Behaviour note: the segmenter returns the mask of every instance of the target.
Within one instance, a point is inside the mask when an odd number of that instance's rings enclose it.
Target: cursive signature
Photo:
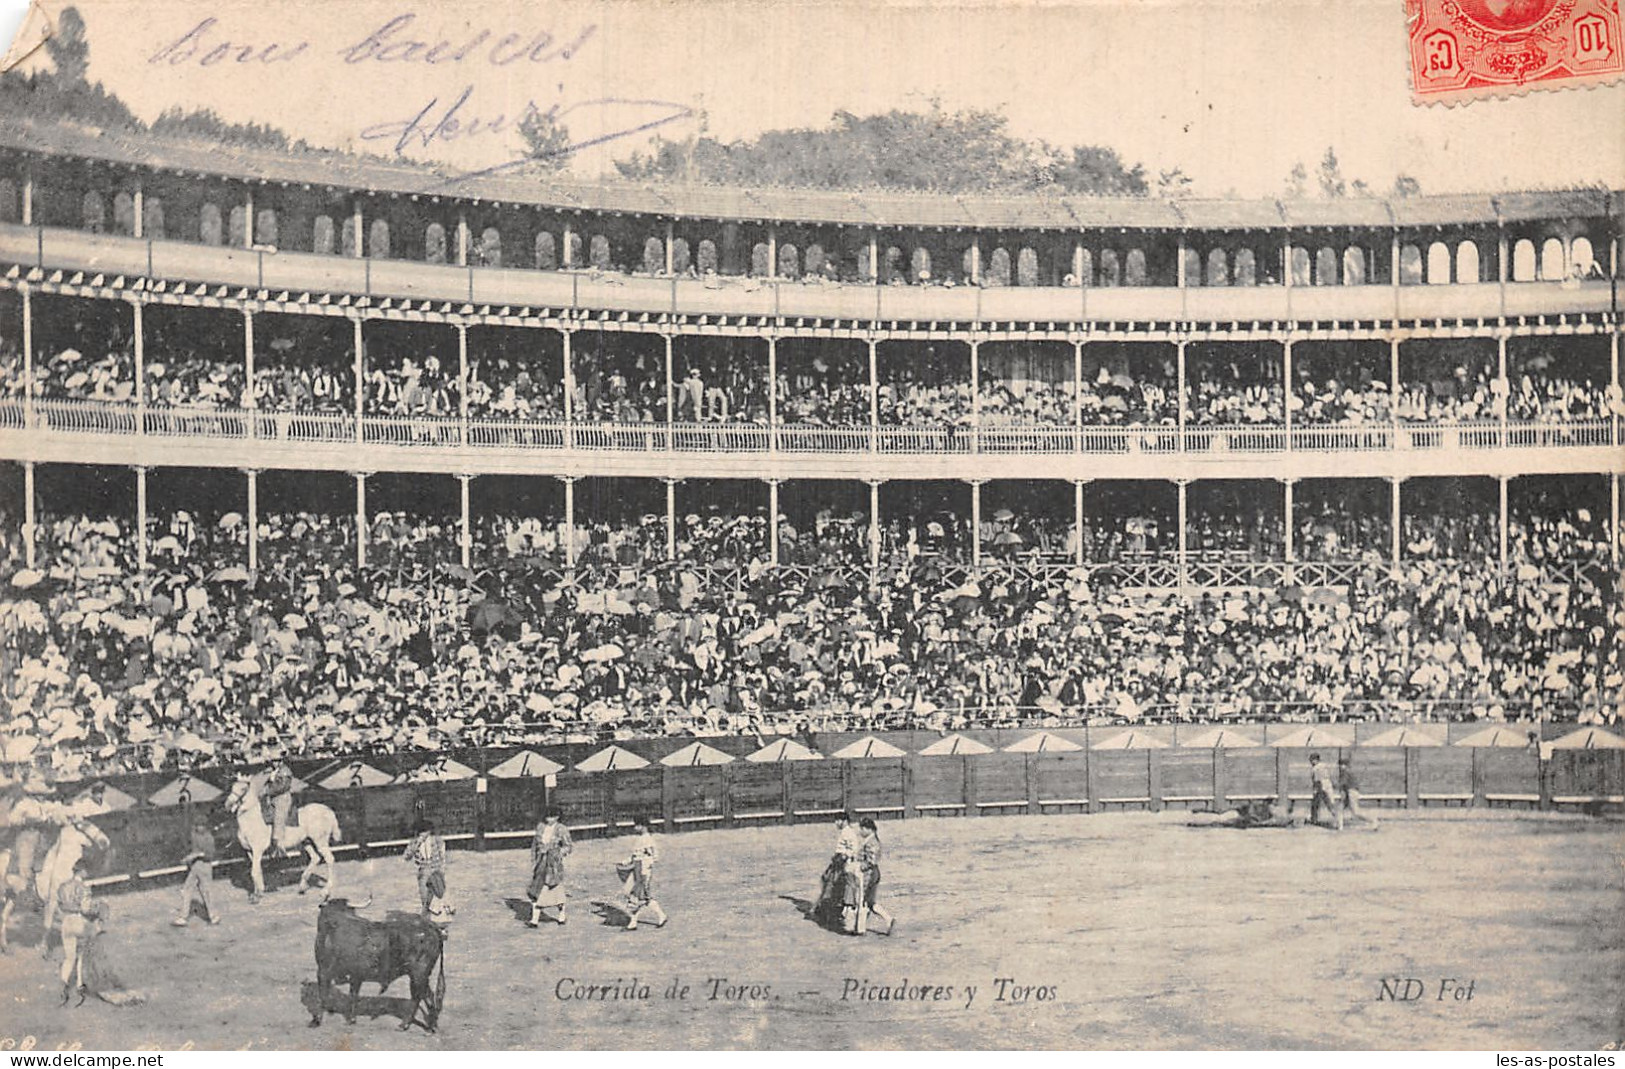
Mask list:
[[[515,131],[533,119],[547,118],[563,126],[567,122],[592,124],[597,117],[616,115],[615,125],[587,137],[576,139],[537,155],[528,155],[490,167],[454,175],[452,182],[494,175],[522,168],[535,159],[564,156],[595,146],[644,133],[693,116],[693,108],[675,102],[607,97],[578,102],[565,107],[556,104],[544,109],[531,100],[516,114],[478,115],[471,103],[476,88],[469,84],[453,97],[435,96],[407,118],[374,123],[361,130],[360,136],[363,141],[393,140],[393,153],[403,156],[408,149]]]

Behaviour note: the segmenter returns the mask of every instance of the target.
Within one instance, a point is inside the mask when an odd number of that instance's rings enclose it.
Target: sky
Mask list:
[[[824,124],[838,108],[860,114],[926,106],[1002,108],[1015,133],[1059,144],[1107,144],[1152,173],[1179,166],[1203,195],[1278,195],[1294,163],[1314,166],[1328,146],[1335,147],[1346,176],[1385,191],[1399,173],[1416,177],[1427,192],[1625,184],[1625,85],[1554,91],[1447,106],[1411,103],[1403,0],[1080,0],[1074,3],[844,3],[821,0],[623,0],[553,3],[261,0],[79,0],[91,41],[91,74],[148,119],[169,106],[211,107],[229,119],[269,122],[315,143],[392,152],[413,116],[426,115],[402,152],[472,170],[510,160],[519,142],[510,130],[467,133],[467,120],[515,119],[529,103],[563,108],[574,139],[622,131],[681,111],[661,132],[686,137],[703,117],[709,134],[729,140],[780,127]],[[382,61],[385,44],[447,39],[445,57],[474,42],[460,60],[438,63]],[[645,143],[648,134],[620,138],[577,154],[572,169],[585,178],[611,171],[611,159]],[[272,63],[198,62],[224,42],[302,52]],[[454,140],[421,137],[466,91]],[[509,32],[525,42],[550,33],[553,44],[509,63],[516,45],[495,46]],[[2,0],[8,30],[20,18],[19,0]],[[393,20],[397,29],[369,52],[368,37]],[[605,98],[655,103],[600,104]],[[188,43],[187,32],[215,19]]]

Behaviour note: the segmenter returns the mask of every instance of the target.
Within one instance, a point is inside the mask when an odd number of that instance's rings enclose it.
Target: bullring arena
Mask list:
[[[1625,804],[1625,608],[1621,608],[1620,192],[1605,189],[1309,201],[952,197],[544,183],[476,176],[450,187],[407,163],[303,157],[0,116],[0,659],[7,800],[95,825],[109,845],[86,854],[91,889],[111,910],[100,946],[144,1003],[63,1006],[22,879],[4,980],[7,1034],[47,1044],[299,1047],[1598,1047],[1625,1037],[1619,809]],[[298,797],[338,815],[337,892],[377,919],[419,904],[402,848],[423,816],[448,837],[451,921],[441,1030],[399,1032],[401,986],[306,1030],[315,977],[316,898],[283,885],[254,906],[223,806],[237,774],[287,761]],[[805,918],[842,812],[878,818],[894,934],[849,938]],[[1197,827],[1243,803],[1310,801],[1310,754],[1349,762],[1381,829]],[[525,845],[549,806],[580,840],[565,872],[571,923],[527,929]],[[627,827],[652,822],[666,927],[626,932],[614,904]],[[169,925],[197,817],[215,824],[222,924]]]

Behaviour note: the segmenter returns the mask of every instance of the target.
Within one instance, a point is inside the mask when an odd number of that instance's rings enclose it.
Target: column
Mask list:
[[[1501,400],[1500,425],[1500,445],[1504,448],[1510,445],[1508,434],[1510,386],[1507,355],[1508,333],[1500,329],[1497,333],[1498,377],[1505,392]]]
[[[365,383],[363,321],[359,315],[352,319],[353,327],[353,375],[355,392],[354,403],[354,412],[356,441],[359,445],[364,440],[363,419],[365,396]]]
[[[25,426],[32,428],[35,391],[33,366],[34,359],[31,289],[25,284],[19,285],[22,324],[21,331],[24,367],[24,412]]]
[[[1083,276],[1083,262],[1084,246],[1081,234],[1074,245],[1072,260],[1072,273],[1080,288],[1086,284]]]
[[[471,482],[474,475],[467,473],[459,473],[457,477],[460,484],[460,529],[459,540],[461,564],[465,569],[471,567]]]
[[[33,225],[33,208],[34,178],[32,164],[26,166],[22,188],[21,221],[22,225],[27,226]]]
[[[366,486],[367,473],[352,473],[356,483],[356,506],[357,568],[365,568],[367,561],[367,533]]]
[[[145,410],[147,400],[145,374],[144,315],[144,305],[139,299],[131,303],[134,352],[134,383],[136,398],[137,422],[137,433],[145,434]]]
[[[465,446],[470,443],[468,398],[469,386],[468,343],[468,326],[466,322],[458,322],[456,326],[458,342],[458,358],[459,362],[458,377],[459,391],[460,443]],[[466,500],[466,482],[465,484],[465,502]],[[464,566],[468,565],[465,559]]]
[[[675,561],[677,556],[676,549],[676,516],[675,487],[678,481],[674,478],[665,478],[666,527],[666,556],[669,561]]]
[[[1621,384],[1620,373],[1620,335],[1617,331],[1610,335],[1610,382],[1615,394],[1619,393]],[[1621,417],[1616,415],[1611,418],[1611,444],[1617,447],[1621,442]],[[27,307],[25,290],[25,328],[27,324],[26,311]]]
[[[1290,289],[1293,285],[1293,264],[1291,236],[1289,232],[1283,236],[1282,261],[1283,272],[1282,270],[1283,284]]]
[[[666,227],[665,244],[665,260],[664,264],[665,274],[669,277],[675,277],[674,243],[675,239],[675,232],[674,222],[668,220]]]
[[[1079,479],[1074,481],[1074,505],[1076,538],[1075,563],[1080,567],[1085,564],[1085,545],[1084,532],[1085,514],[1084,510],[1085,486],[1088,480]]]
[[[456,262],[458,266],[465,267],[469,265],[470,233],[465,213],[459,212],[456,227]]]
[[[248,535],[247,545],[248,561],[247,565],[250,573],[258,570],[258,510],[257,469],[245,469],[247,484],[247,508],[246,519]]]
[[[768,277],[775,280],[778,276],[777,244],[776,235],[776,227],[770,225],[768,229],[767,251],[768,255],[767,259]]]
[[[354,250],[354,257],[359,258],[364,257],[364,222],[361,204],[359,198],[353,204],[351,224],[353,228]]]
[[[972,285],[981,285],[981,256],[979,235],[970,248],[971,258],[971,272],[970,281]]]
[[[1498,478],[1499,504],[1499,559],[1502,567],[1505,568],[1509,560],[1509,477],[1501,474]]]
[[[664,350],[664,375],[666,410],[667,450],[674,449],[673,425],[675,421],[675,385],[673,375],[674,334],[663,334]]]
[[[1400,477],[1394,476],[1389,478],[1391,483],[1391,564],[1397,568],[1401,559],[1402,538],[1401,523],[1401,485],[1404,480]]]
[[[254,243],[254,202],[252,187],[245,188],[243,248],[251,248]],[[357,245],[359,250],[359,231],[357,237]]]
[[[561,329],[562,343],[563,406],[565,426],[565,448],[572,448],[574,444],[573,439],[572,426],[574,418],[575,390],[575,380],[573,372],[572,333],[571,329]]]
[[[971,489],[972,521],[972,568],[979,568],[981,564],[981,480],[969,480]]]
[[[1297,479],[1289,477],[1284,479],[1284,550],[1286,563],[1290,564],[1295,562],[1294,486]]]
[[[768,479],[769,501],[769,563],[776,567],[779,563],[779,491],[780,479]]]
[[[1080,340],[1074,340],[1073,394],[1074,398],[1073,412],[1076,435],[1076,451],[1083,452],[1082,429],[1083,425],[1081,396],[1082,390],[1082,356],[1084,343]]]
[[[1187,247],[1184,234],[1179,234],[1176,258],[1176,286],[1181,289],[1188,288],[1186,257]]]
[[[766,339],[767,344],[768,370],[769,446],[770,452],[776,448],[778,430],[777,407],[777,377],[776,338],[770,334]]]
[[[24,525],[23,529],[25,556],[25,566],[33,569],[36,565],[37,523],[35,477],[35,461],[23,461],[24,485]],[[1617,479],[1615,500],[1617,513]]]
[[[1620,526],[1621,520],[1621,477],[1617,472],[1609,475],[1610,489],[1610,517],[1609,540],[1611,564],[1617,568],[1620,562],[1621,546]]]
[[[1396,228],[1391,235],[1390,264],[1390,271],[1391,285],[1396,288],[1400,285],[1401,275],[1401,246],[1399,233]]]
[[[869,425],[870,423],[869,446],[871,453],[878,451],[879,428],[878,411],[878,361],[877,356],[878,340],[872,338],[867,341],[868,353]]]
[[[881,550],[880,500],[879,491],[881,480],[870,480],[870,525],[869,530],[871,570],[878,570]]]
[[[1288,339],[1283,341],[1283,416],[1286,433],[1286,447],[1289,451],[1292,447],[1292,412],[1290,402],[1293,396],[1294,384],[1292,369],[1292,359],[1293,341]]]
[[[1400,339],[1395,337],[1390,339],[1390,406],[1391,414],[1392,448],[1397,449],[1401,447],[1399,431],[1400,369]]]
[[[1177,515],[1178,533],[1177,556],[1181,585],[1184,587],[1188,552],[1188,480],[1180,479],[1175,481],[1177,486]]]
[[[871,272],[871,283],[879,286],[881,275],[878,259],[878,234],[872,233],[869,239],[869,261]]]
[[[1182,340],[1176,343],[1177,353],[1177,401],[1178,417],[1177,422],[1180,435],[1180,450],[1184,451],[1186,447],[1184,436],[1186,420],[1187,398],[1186,373],[1186,350],[1188,343]]]
[[[567,567],[574,569],[576,560],[574,485],[576,478],[572,476],[563,476],[565,513],[564,520],[564,534],[565,558]]]
[[[144,200],[142,187],[138,182],[134,189],[132,198],[133,218],[133,228],[132,233],[135,238],[140,239],[144,237]]]
[[[141,574],[143,589],[145,588],[145,575],[148,565],[147,498],[147,469],[143,466],[135,466],[137,498],[136,511],[137,545],[137,560],[138,570]]]
[[[258,407],[255,386],[255,355],[254,311],[244,308],[245,395],[241,402],[244,408],[250,410],[249,423],[249,431],[251,438],[256,432],[257,420],[252,411]]]
[[[972,409],[971,416],[972,452],[980,452],[980,386],[979,341],[970,340],[970,378]]]

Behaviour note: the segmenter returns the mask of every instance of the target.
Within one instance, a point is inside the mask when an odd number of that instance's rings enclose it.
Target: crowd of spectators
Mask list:
[[[257,576],[242,570],[246,529],[234,513],[206,522],[178,512],[153,529],[148,574],[137,575],[131,533],[116,520],[61,516],[41,520],[38,569],[24,569],[17,525],[6,522],[4,588],[0,609],[0,684],[9,707],[0,735],[5,761],[48,763],[63,777],[100,769],[160,769],[196,762],[665,734],[763,733],[908,724],[946,729],[989,720],[1277,715],[1339,717],[1351,702],[1436,703],[1490,718],[1533,709],[1564,718],[1618,705],[1625,609],[1606,570],[1541,583],[1537,562],[1605,548],[1592,527],[1556,518],[1520,527],[1513,540],[1518,566],[1506,572],[1419,553],[1396,572],[1372,562],[1346,590],[1265,589],[1186,596],[1124,592],[1107,573],[1063,568],[993,572],[972,583],[928,555],[889,558],[873,587],[849,563],[867,543],[864,517],[825,512],[786,539],[792,560],[828,568],[763,567],[763,519],[685,516],[678,537],[680,554],[743,564],[732,582],[706,583],[692,563],[627,565],[667,538],[663,520],[578,532],[587,567],[570,583],[531,558],[557,548],[557,529],[512,518],[482,524],[477,571],[456,566],[456,524],[383,514],[370,525],[368,566],[356,566],[353,518],[303,513],[262,516]],[[991,530],[1038,540],[1042,532],[996,514]],[[1130,539],[1150,550],[1167,540],[1145,521]],[[1433,534],[1442,548],[1475,531]]]

